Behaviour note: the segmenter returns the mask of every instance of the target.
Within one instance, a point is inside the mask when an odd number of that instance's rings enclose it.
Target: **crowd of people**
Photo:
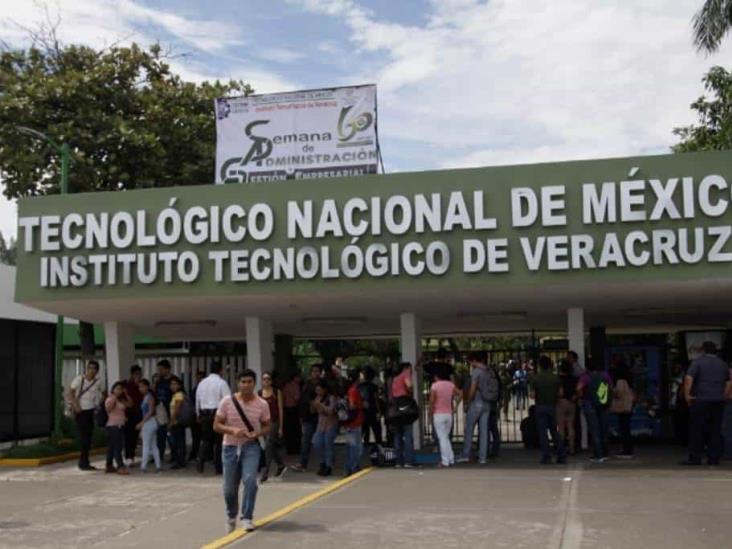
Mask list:
[[[583,368],[573,351],[556,364],[548,356],[539,356],[536,367],[532,364],[509,368],[487,364],[484,352],[468,354],[469,374],[463,381],[441,348],[432,362],[414,364],[403,362],[385,372],[385,383],[379,384],[374,368],[346,369],[341,358],[331,365],[312,364],[304,382],[298,372],[279,384],[269,371],[262,375],[260,391],[255,391],[256,373],[248,369],[239,375],[237,391],[233,394],[218,362],[213,362],[207,375],[199,372],[189,395],[166,359],[160,360],[152,380],[144,379],[140,366],[132,365],[128,380],[114,382],[107,393],[102,385],[98,362],[89,361],[85,373],[73,379],[65,397],[77,426],[80,442],[79,469],[94,470],[89,458],[94,423],[106,430],[108,441],[105,472],[127,475],[134,465],[144,474],[152,459],[156,472],[162,471],[167,449],[172,469],[182,469],[192,460],[201,474],[210,460],[216,474],[223,475],[228,530],[235,528],[239,485],[244,484],[241,518],[245,529],[250,529],[258,484],[268,481],[274,463],[274,476],[281,478],[287,470],[284,453],[300,453],[292,471],[307,471],[314,456],[318,463],[317,474],[326,477],[335,473],[335,439],[342,433],[346,449],[342,466],[345,477],[360,471],[365,447],[371,456],[386,451],[384,444],[393,446],[393,465],[398,468],[416,468],[413,424],[421,414],[414,390],[415,379],[424,379],[429,389],[425,404],[440,456],[438,467],[446,468],[472,460],[474,432],[477,425],[477,462],[483,464],[500,453],[499,414],[512,395],[518,410],[529,406],[528,424],[533,428],[540,450],[540,464],[563,463],[577,451],[579,416],[583,418],[591,445],[591,460],[597,464],[608,460],[608,416],[616,414],[621,448],[616,457],[629,460],[634,454],[631,419],[636,401],[632,371],[621,361],[612,361],[608,370],[590,362]],[[705,450],[709,466],[718,464],[722,455],[721,427],[725,401],[732,398],[729,366],[717,356],[713,343],[704,343],[703,353],[692,362],[679,384],[677,400],[685,402],[689,416],[689,456],[685,465],[700,465]],[[462,451],[457,458],[452,446],[455,413],[462,403],[465,418]],[[135,460],[139,441],[142,447],[139,466]],[[188,453],[188,429],[192,443]]]

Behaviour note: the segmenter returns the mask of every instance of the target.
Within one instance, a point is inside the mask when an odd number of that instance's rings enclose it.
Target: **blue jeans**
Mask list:
[[[593,452],[593,458],[598,459],[607,456],[607,412],[600,408],[594,406],[591,402],[583,401],[582,407],[587,423],[589,434],[591,440]]]
[[[536,405],[535,409],[537,426],[540,446],[542,453],[542,460],[548,460],[551,455],[547,433],[548,431],[556,449],[558,459],[562,462],[565,458],[564,440],[558,434],[556,416],[556,405]]]
[[[333,465],[334,447],[335,439],[338,431],[338,427],[337,425],[326,431],[317,431],[313,437],[313,445],[320,458],[320,464],[331,469]]]
[[[308,464],[312,441],[317,426],[316,422],[305,421],[301,422],[302,436],[300,458],[299,463],[303,468],[307,468]]]
[[[360,463],[363,450],[362,428],[360,426],[355,428],[345,428],[346,442],[346,459],[345,470],[347,474],[354,473],[360,469]]]
[[[235,519],[237,514],[237,504],[240,481],[244,486],[244,492],[242,496],[241,513],[241,519],[252,519],[255,505],[257,490],[257,478],[261,449],[258,442],[253,442],[240,446],[224,445],[222,450],[223,472],[223,490],[226,508],[226,514],[229,519]]]
[[[402,466],[406,464],[413,465],[415,464],[413,435],[413,427],[411,424],[404,426],[394,426],[394,446],[397,460],[397,464]]]
[[[484,401],[477,395],[469,406],[464,431],[464,440],[462,457],[466,459],[470,459],[470,454],[474,429],[477,421],[479,427],[479,459],[481,462],[486,460],[488,451],[488,428],[490,412],[490,404]]]
[[[106,426],[106,430],[108,437],[108,445],[106,463],[107,468],[112,468],[115,461],[118,468],[124,467],[125,465],[122,458],[123,446],[123,426]]]

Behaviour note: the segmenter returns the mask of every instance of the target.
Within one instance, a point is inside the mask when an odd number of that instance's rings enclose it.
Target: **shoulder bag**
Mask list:
[[[235,395],[231,395],[231,399],[240,417],[249,431],[253,432],[255,431],[251,423],[244,412]],[[263,470],[266,466],[266,461],[264,448],[261,439],[256,440],[260,450],[260,456],[258,470]]]

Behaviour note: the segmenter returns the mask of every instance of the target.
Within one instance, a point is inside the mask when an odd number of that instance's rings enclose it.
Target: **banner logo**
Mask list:
[[[268,157],[272,153],[273,147],[272,140],[266,137],[257,136],[252,134],[253,129],[257,126],[268,124],[270,120],[255,120],[247,125],[245,129],[245,134],[249,137],[252,142],[250,149],[242,161],[242,165],[246,165],[252,162],[258,166],[262,166],[262,161]]]
[[[368,112],[363,112],[353,119],[347,122],[348,114],[354,106],[347,106],[342,109],[339,118],[337,130],[338,130],[339,140],[342,142],[348,141],[354,137],[357,133],[367,130],[373,123],[373,115]]]

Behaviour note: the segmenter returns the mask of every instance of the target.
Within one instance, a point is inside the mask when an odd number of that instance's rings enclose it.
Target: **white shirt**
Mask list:
[[[91,381],[88,380],[84,374],[76,377],[72,382],[70,387],[74,396],[79,399],[79,403],[82,410],[92,410],[101,402],[103,395],[102,393],[103,389],[101,381],[98,376]],[[83,390],[83,393],[80,398],[79,395]]]
[[[223,398],[230,395],[231,393],[228,383],[221,378],[218,374],[211,373],[198,384],[196,391],[196,413],[198,414],[203,410],[216,410]]]

